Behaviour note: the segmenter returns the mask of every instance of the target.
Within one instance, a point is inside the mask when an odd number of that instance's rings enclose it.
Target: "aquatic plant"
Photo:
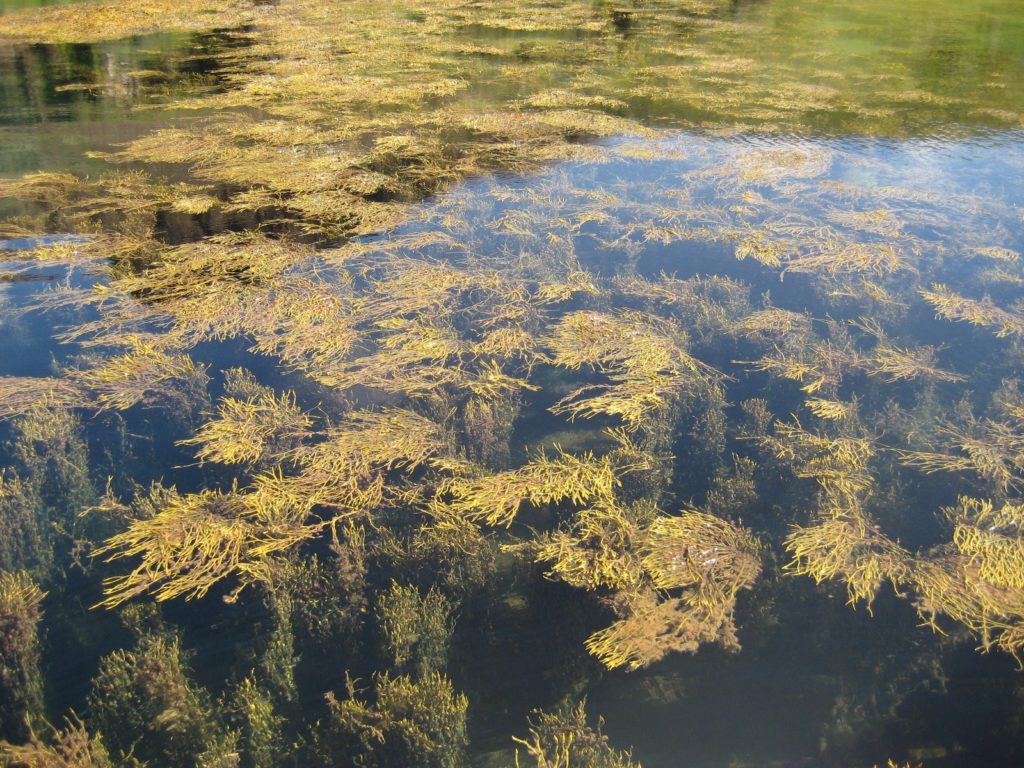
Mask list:
[[[574,370],[589,367],[606,375],[610,382],[606,385],[591,385],[578,388],[557,403],[552,409],[554,413],[586,417],[602,414],[619,417],[628,428],[638,428],[646,415],[662,406],[672,395],[677,394],[693,381],[714,376],[714,370],[692,357],[679,344],[680,335],[668,322],[638,313],[624,313],[618,316],[589,312],[577,312],[563,316],[555,326],[548,342],[554,364]]]
[[[384,640],[382,649],[389,667],[394,674],[410,674],[419,681],[432,673],[441,672],[446,667],[449,643],[453,629],[452,606],[440,592],[433,588],[422,596],[416,586],[404,586],[393,581],[390,590],[380,596],[377,613]]]
[[[745,511],[758,502],[759,498],[757,482],[755,476],[759,468],[758,462],[750,458],[733,454],[731,467],[724,467],[717,472],[706,495],[703,507],[709,514],[726,519],[736,519]]]
[[[288,456],[299,471],[288,475],[279,467],[256,476],[251,486],[223,491],[209,490],[183,495],[173,489],[155,488],[135,502],[135,515],[128,527],[95,550],[94,556],[115,560],[140,556],[142,561],[128,574],[107,579],[105,605],[114,606],[150,590],[158,600],[204,596],[211,587],[230,576],[239,577],[239,588],[270,578],[273,554],[285,552],[352,517],[368,513],[384,503],[386,489],[385,474],[390,469],[414,470],[444,446],[436,424],[409,411],[393,410],[353,412],[344,424],[326,429],[318,443],[298,445]],[[335,510],[326,517],[312,516],[318,506]]]
[[[26,743],[18,745],[0,741],[0,758],[5,766],[13,768],[112,768],[116,765],[135,766],[140,764],[132,757],[120,763],[114,763],[100,735],[91,734],[77,717],[73,715],[66,719],[65,728],[54,729],[48,743],[34,733],[30,734]]]
[[[24,280],[45,269],[61,278],[30,301],[69,346],[49,376],[0,378],[0,412],[14,435],[0,490],[0,567],[31,572],[73,617],[58,586],[67,561],[83,552],[81,582],[142,638],[101,662],[88,729],[75,720],[45,743],[27,730],[2,760],[127,763],[134,759],[258,767],[288,763],[455,766],[464,763],[466,702],[444,677],[454,604],[470,606],[468,628],[503,648],[491,620],[577,588],[606,614],[604,628],[588,613],[586,648],[608,668],[639,668],[708,643],[738,649],[737,601],[760,580],[762,560],[788,553],[788,573],[845,585],[850,601],[871,604],[887,580],[935,627],[959,623],[989,647],[1021,652],[1023,580],[1016,494],[1024,477],[1024,407],[1007,384],[980,410],[988,388],[968,373],[964,328],[946,327],[942,344],[909,320],[926,312],[994,330],[1006,355],[976,350],[986,376],[1013,376],[1020,357],[1020,259],[1014,250],[1018,212],[1007,202],[907,181],[838,143],[772,134],[794,127],[845,126],[896,136],[935,116],[1020,124],[997,82],[967,100],[888,48],[834,63],[774,30],[754,40],[746,11],[720,0],[650,1],[631,9],[584,2],[389,2],[163,3],[153,0],[123,12],[102,1],[3,17],[0,35],[23,41],[91,40],[163,29],[232,28],[210,62],[217,74],[171,106],[195,114],[94,157],[130,168],[88,177],[43,172],[0,182],[19,214],[0,224],[10,238],[72,232],[84,236],[15,253],[0,280]],[[582,706],[535,716],[520,750],[539,766],[635,765],[587,723]],[[123,606],[151,597],[179,622],[228,627],[258,612],[251,634],[215,656],[224,719],[189,676],[182,644],[164,622]],[[964,497],[912,552],[895,535],[917,520],[904,487],[939,469],[950,473],[935,489]],[[331,685],[318,671],[381,668],[369,692],[330,698],[317,726],[304,706]],[[153,466],[96,459],[109,423],[119,424],[126,451],[144,449]],[[694,132],[670,137],[647,124],[671,124],[759,131],[739,142]],[[574,162],[512,184],[493,172],[526,170],[567,158]],[[199,465],[176,467],[170,442],[193,451]],[[89,480],[115,473],[98,505]],[[541,574],[568,587],[522,588]],[[206,390],[223,373],[224,391],[213,405]],[[61,618],[84,635],[99,624]],[[213,617],[212,595],[235,604]]]
[[[946,319],[968,322],[973,325],[995,329],[995,334],[998,338],[1024,334],[1024,317],[996,306],[990,299],[975,300],[959,295],[942,284],[933,284],[930,290],[920,290],[921,296],[934,307],[937,315]]]
[[[855,501],[870,489],[874,480],[868,464],[876,453],[871,437],[854,434],[840,434],[835,436],[807,431],[795,416],[792,422],[777,421],[774,425],[774,433],[760,438],[761,445],[774,453],[775,458],[790,463],[796,476],[815,480],[824,493],[826,505],[844,511],[847,501]],[[853,430],[852,426],[845,429]]]
[[[318,758],[327,766],[350,765],[355,758],[361,765],[394,767],[456,768],[463,764],[467,741],[465,720],[468,702],[464,695],[455,692],[447,678],[435,671],[416,681],[408,677],[376,676],[374,680],[376,699],[372,705],[363,702],[357,695],[353,681],[349,681],[349,697],[340,701],[331,694],[327,696],[328,716],[317,729],[315,750]]]
[[[242,0],[197,0],[186,4],[156,0],[147,0],[128,9],[115,2],[92,2],[83,8],[65,7],[59,6],[17,14],[6,14],[0,28],[0,39],[18,42],[53,43],[79,43],[114,39],[166,30],[199,30],[238,25],[251,18],[252,6]]]
[[[97,365],[73,371],[72,379],[93,394],[100,408],[127,409],[141,403],[151,403],[165,397],[190,406],[195,400],[179,395],[179,383],[203,389],[207,378],[203,369],[197,366],[188,356],[168,354],[142,339],[133,339],[127,344],[131,351],[102,360]]]
[[[114,536],[93,554],[117,559],[142,555],[142,562],[129,574],[111,577],[107,583],[105,604],[112,606],[153,589],[158,600],[182,596],[202,596],[217,582],[231,574],[251,572],[260,566],[247,558],[255,526],[246,520],[238,494],[207,491],[183,496],[174,489],[154,488],[144,500],[142,509],[150,508],[153,515],[136,519],[128,530]]]
[[[269,629],[263,633],[258,651],[259,656],[252,675],[264,687],[272,702],[285,711],[292,709],[298,704],[299,691],[296,681],[296,668],[299,661],[294,624],[295,604],[288,587],[289,567],[285,564],[279,568],[286,574],[274,573],[267,582],[262,583],[263,601],[268,610]]]
[[[614,488],[618,483],[616,468],[608,457],[596,457],[590,453],[577,456],[558,450],[552,458],[542,453],[520,468],[476,477],[453,477],[444,488],[451,499],[444,504],[453,513],[494,526],[511,526],[522,504],[541,505],[567,500],[576,506],[596,498],[612,498]]]
[[[978,576],[1000,587],[1019,588],[1024,587],[1024,542],[1019,533],[1024,520],[1024,505],[1005,503],[998,509],[989,501],[961,497],[958,506],[947,511],[954,525],[953,542],[957,549],[978,567]]]
[[[860,274],[865,273],[880,276],[900,270],[906,264],[903,258],[892,245],[866,245],[862,244],[839,246],[830,244],[821,254],[795,257],[786,263],[783,273],[822,272],[831,276],[847,273]]]
[[[416,583],[434,585],[456,600],[490,587],[496,575],[499,544],[491,534],[476,522],[452,510],[444,504],[428,504],[414,529],[410,531],[397,530],[383,534],[376,546],[377,551],[391,560],[394,566],[411,577]]]
[[[117,762],[134,758],[144,761],[158,760],[170,766],[205,764],[224,757],[226,744],[210,709],[207,693],[189,679],[179,639],[173,636],[153,634],[143,636],[133,651],[117,650],[103,659],[93,682],[89,700],[90,721],[97,726]]]
[[[254,681],[252,677],[247,677],[235,690],[229,706],[229,718],[238,730],[239,764],[247,768],[273,768],[282,764],[288,758],[289,746],[284,737],[285,718],[276,712],[271,696]]]
[[[674,651],[694,651],[704,642],[719,642],[729,648],[737,648],[732,617],[738,593],[756,581],[761,569],[756,540],[747,531],[712,515],[690,510],[670,517],[642,504],[632,508],[621,508],[608,499],[577,513],[571,529],[555,533],[536,547],[536,559],[551,563],[547,576],[590,590],[611,591],[610,602],[621,618],[609,627],[593,633],[585,642],[588,650],[610,668],[626,665],[633,669],[648,665]]]
[[[890,383],[903,380],[921,379],[935,381],[953,382],[964,381],[966,377],[938,368],[935,364],[936,350],[932,347],[903,348],[895,346],[888,340],[885,332],[877,321],[869,319],[863,319],[853,324],[877,341],[869,354],[862,356],[859,361],[869,375],[878,376]]]
[[[954,422],[944,420],[935,426],[935,441],[941,450],[904,450],[899,453],[901,461],[910,466],[918,468],[927,473],[968,471],[990,484],[992,488],[1002,494],[1020,486],[1024,472],[1024,411],[1018,402],[1011,401],[992,417],[978,418],[969,410],[958,413]]]
[[[776,457],[792,463],[792,470],[797,477],[813,479],[820,490],[809,524],[795,526],[784,543],[793,560],[787,566],[793,573],[810,576],[818,582],[839,578],[846,584],[850,604],[863,600],[869,609],[881,585],[887,580],[898,590],[909,576],[911,555],[883,533],[864,506],[874,486],[874,476],[869,464],[875,453],[872,440],[865,436],[815,434],[804,429],[798,420],[791,422],[776,422],[774,435],[761,438],[762,445],[775,452]],[[852,415],[845,407],[838,423],[846,423]],[[815,414],[835,423],[831,412]],[[829,412],[835,409],[825,404]]]
[[[821,398],[808,398],[806,402],[807,407],[813,415],[821,419],[837,421],[843,420],[848,418],[855,413],[856,408],[854,403],[847,403],[840,401]]]
[[[357,524],[343,524],[332,530],[328,552],[301,557],[283,558],[275,562],[271,586],[277,590],[283,590],[291,604],[290,625],[295,634],[296,647],[317,650],[333,647],[350,640],[367,610],[368,596],[365,529]]]
[[[653,304],[663,312],[667,309],[692,338],[694,343],[700,347],[706,346],[708,352],[714,352],[715,343],[722,335],[731,333],[738,322],[746,322],[746,317],[750,312],[750,285],[723,275],[699,275],[685,280],[661,273],[656,280],[648,280],[638,276],[618,275],[614,281],[615,290],[627,296],[640,297]]]
[[[511,461],[510,444],[516,417],[520,409],[520,398],[518,394],[509,394],[504,397],[491,398],[483,397],[472,397],[466,403],[461,412],[462,430],[468,458],[475,463],[490,469],[500,470],[508,468]]]
[[[794,558],[788,566],[793,573],[812,577],[818,583],[831,579],[841,579],[845,584],[851,605],[863,600],[869,609],[882,584],[888,580],[898,590],[910,574],[910,554],[884,535],[862,509],[856,507],[842,511],[833,508],[809,525],[795,527],[786,540],[786,547]]]
[[[611,499],[603,499],[593,506],[576,513],[571,529],[556,532],[538,547],[536,556],[538,560],[552,563],[547,576],[584,589],[593,590],[602,588],[632,592],[642,584],[643,574],[638,547],[641,534],[638,518],[644,511],[620,507]]]
[[[226,397],[219,403],[216,417],[202,425],[194,436],[179,442],[184,445],[198,445],[197,458],[227,464],[257,464],[269,450],[276,449],[279,453],[286,448],[281,442],[307,435],[312,422],[296,405],[294,393],[284,393],[280,397],[271,389],[247,400]]]
[[[728,649],[737,650],[738,646],[730,610],[723,605],[708,607],[690,604],[687,600],[676,598],[661,599],[649,592],[630,601],[625,611],[627,616],[589,636],[586,643],[587,650],[609,668],[627,667],[631,669],[638,669],[658,661],[671,652],[695,652],[703,643],[718,643]]]
[[[640,764],[633,761],[631,753],[617,750],[610,745],[607,736],[602,733],[603,719],[599,718],[594,728],[588,725],[584,701],[573,707],[567,706],[553,712],[536,711],[529,721],[529,735],[525,739],[513,737],[517,745],[515,760],[517,768],[521,765],[519,757],[519,746],[535,768],[641,768]]]
[[[792,353],[776,346],[771,353],[750,364],[753,369],[770,373],[802,384],[801,390],[808,394],[835,392],[843,376],[855,363],[855,359],[849,350],[840,348],[827,341],[822,342],[816,340],[798,352]]]
[[[749,586],[758,576],[761,568],[756,541],[748,531],[720,518],[688,509],[679,515],[657,517],[647,529],[642,565],[656,588],[666,590],[694,587],[698,593],[697,603],[732,602],[740,590]]]
[[[71,407],[81,402],[85,394],[66,378],[46,377],[22,377],[2,376],[0,382],[0,418],[7,419],[28,413],[36,405],[47,404],[58,407]]]
[[[50,573],[54,558],[52,537],[46,529],[41,513],[39,499],[34,488],[16,475],[4,475],[0,481],[0,524],[7,533],[0,542],[0,567],[5,571],[13,571],[30,568],[42,575]]]
[[[927,623],[937,631],[941,631],[941,618],[946,617],[967,627],[980,641],[982,650],[1001,649],[1019,658],[1024,642],[1021,620],[1023,614],[1019,590],[994,584],[981,577],[970,558],[955,555],[945,556],[940,553],[936,556],[915,562],[911,576],[918,610]]]
[[[13,572],[0,570],[0,721],[3,738],[12,741],[25,741],[31,736],[33,725],[40,725],[44,716],[43,687],[39,626],[42,616],[41,606],[45,595],[25,572]]]
[[[0,545],[0,565],[13,570],[28,570],[42,583],[49,584],[58,579],[73,548],[73,540],[82,527],[77,514],[96,497],[88,474],[89,454],[84,438],[82,422],[75,413],[44,398],[11,421],[13,440],[7,447],[10,465],[0,479],[0,519],[11,533]]]
[[[1021,548],[1020,521],[1021,505],[1009,501],[998,506],[989,500],[961,497],[956,506],[944,510],[953,527],[953,542],[928,556],[914,561],[910,575],[918,610],[933,629],[940,630],[940,617],[945,616],[966,626],[980,639],[982,649],[1001,648],[1019,659],[1024,645],[1024,603],[1021,596]]]
[[[750,533],[721,519],[696,511],[686,511],[678,516],[658,516],[643,532],[644,537],[642,565],[646,583],[643,589],[619,596],[613,601],[622,618],[606,628],[593,633],[586,641],[587,649],[610,668],[625,666],[635,669],[651,664],[671,652],[695,652],[703,643],[718,643],[727,649],[738,650],[733,614],[738,593],[752,585],[760,573],[761,566],[757,543]]]

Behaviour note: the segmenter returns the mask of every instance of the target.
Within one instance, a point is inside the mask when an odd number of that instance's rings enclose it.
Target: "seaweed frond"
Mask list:
[[[614,490],[619,484],[618,475],[621,471],[606,457],[597,457],[589,453],[577,456],[558,450],[552,458],[542,453],[520,468],[473,478],[452,478],[445,489],[450,498],[446,505],[455,513],[492,526],[511,526],[522,504],[543,505],[566,500],[577,506],[599,499],[612,499]]]
[[[554,364],[573,370],[591,368],[605,375],[610,383],[579,387],[560,401],[551,409],[553,413],[589,418],[600,414],[620,417],[628,429],[638,428],[648,415],[664,406],[669,399],[695,381],[705,382],[716,378],[717,372],[692,356],[680,345],[680,332],[667,322],[639,312],[624,312],[618,315],[587,311],[569,313],[558,321],[547,342]]]
[[[994,329],[997,337],[1019,336],[1024,334],[1024,318],[1018,313],[1014,313],[998,307],[987,297],[981,300],[970,299],[954,292],[942,284],[933,284],[930,290],[920,289],[920,295],[934,307],[937,315],[946,319],[967,322],[973,325]]]
[[[193,437],[180,441],[179,444],[200,446],[195,456],[202,461],[206,460],[229,464],[243,463],[252,464],[259,462],[272,442],[288,438],[297,439],[308,434],[312,421],[296,404],[294,392],[285,392],[280,395],[270,390],[246,401],[227,396],[219,403],[216,417],[202,425]]]

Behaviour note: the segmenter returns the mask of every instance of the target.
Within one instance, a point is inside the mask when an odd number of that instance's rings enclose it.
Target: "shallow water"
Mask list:
[[[90,181],[9,191],[0,230],[0,377],[26,377],[3,405],[6,477],[42,477],[34,514],[60,534],[39,548],[0,547],[3,570],[27,569],[45,589],[41,666],[50,721],[74,709],[94,732],[111,719],[87,692],[106,655],[158,634],[180,632],[193,677],[228,727],[248,734],[234,698],[246,676],[269,689],[290,748],[269,758],[244,741],[242,765],[349,764],[358,748],[320,730],[327,690],[344,699],[348,671],[369,691],[381,672],[418,674],[387,656],[385,606],[392,580],[440,590],[453,605],[451,647],[440,670],[468,697],[468,765],[509,766],[531,710],[582,700],[614,745],[647,767],[839,765],[1010,766],[1024,758],[1024,678],[1006,649],[975,650],[1024,628],[1024,542],[1017,519],[974,517],[964,496],[1014,509],[1024,475],[1024,9],[1014,0],[859,2],[788,0],[611,4],[322,4],[284,0],[260,5],[233,30],[172,31],[99,43],[0,45],[0,177],[69,171]],[[216,488],[239,497],[267,477],[302,475],[302,452],[196,464],[192,437],[210,420],[236,366],[278,393],[291,392],[310,423],[283,441],[315,446],[366,409],[402,408],[442,425],[447,446],[424,462],[389,457],[366,471],[384,490],[374,508],[317,529],[286,550],[291,562],[360,556],[361,578],[331,583],[334,595],[237,568],[192,601],[175,596],[157,613],[91,610],[132,559],[80,568],[81,555],[154,511],[99,502],[105,485],[127,503],[158,481],[191,495]],[[584,647],[592,633],[641,611],[627,587],[571,587],[531,545],[582,522],[592,505],[633,510],[632,546],[650,555],[646,500],[669,514],[697,507],[758,538],[759,574],[736,591],[737,650],[726,631],[632,671],[606,667]],[[646,470],[622,470],[613,499],[526,502],[510,519],[490,519],[459,497],[459,485],[535,463],[538,451],[611,457],[624,445],[647,456]],[[786,537],[834,518],[865,524],[846,561],[826,577]],[[433,503],[459,510],[496,550],[490,565],[468,543],[415,554]],[[1000,605],[973,624],[932,593],[932,566]],[[573,364],[620,331],[629,349],[668,350],[668,362],[634,375],[618,357]],[[166,709],[139,735],[155,766],[198,759],[165,733]],[[623,379],[654,403],[632,421],[596,404]],[[716,596],[727,546],[683,545],[675,568],[700,560]],[[638,566],[638,591],[659,602],[692,592],[686,583],[656,589],[652,566]],[[570,320],[608,322],[575,350],[558,344]],[[865,595],[854,563],[896,551]],[[203,374],[145,368],[164,353],[189,355]],[[29,382],[52,376],[74,384],[21,406]],[[968,550],[954,530],[994,534],[990,550]],[[290,689],[279,678],[281,626],[292,653]],[[339,625],[316,635],[306,615],[334,609]],[[417,758],[369,750],[371,765],[418,765]],[[775,423],[766,434],[754,425],[761,400]],[[362,36],[380,36],[370,56],[349,48]],[[163,576],[128,604],[152,605]],[[494,329],[525,331],[509,352]],[[326,501],[309,508],[305,524],[329,518]],[[0,719],[0,737],[18,740],[17,726]],[[128,373],[102,367],[124,354]],[[117,166],[105,155],[129,143]]]
[[[718,170],[752,155],[781,148],[827,159],[827,169],[805,183],[791,179],[758,187],[772,200],[769,209],[815,227],[857,191],[859,209],[888,211],[901,222],[901,236],[888,235],[886,242],[902,242],[920,258],[909,281],[983,286],[1007,304],[1021,298],[1020,286],[990,281],[991,265],[968,255],[973,244],[997,239],[1018,252],[1024,245],[1021,135],[1014,133],[955,139],[935,137],[908,140],[751,135],[720,137],[698,133],[674,133],[655,142],[612,141],[605,162],[565,164],[530,177],[468,183],[421,211],[418,223],[396,229],[394,240],[445,229],[453,210],[474,222],[469,248],[486,254],[529,251],[571,236],[575,255],[587,269],[608,276],[636,273],[655,282],[664,273],[683,280],[710,275],[728,276],[749,285],[751,297],[771,296],[771,305],[828,320],[857,320],[885,310],[814,291],[802,273],[779,278],[776,270],[736,259],[734,242],[703,242],[714,238],[668,235],[669,243],[647,242],[653,227],[755,228],[774,217],[722,213],[741,204],[746,185],[731,191]],[[776,595],[760,594],[751,601],[767,600],[754,625],[740,630],[743,650],[734,657],[709,647],[694,656],[670,657],[648,670],[593,678],[583,691],[594,711],[603,714],[614,743],[631,745],[643,765],[670,766],[869,764],[887,754],[907,754],[929,765],[997,765],[1018,748],[1016,731],[1001,740],[981,722],[1008,713],[1017,684],[1012,660],[974,657],[964,646],[939,651],[906,601],[883,599],[871,615],[845,606],[842,587],[816,591],[793,582]],[[986,338],[959,330],[917,308],[903,320],[905,338],[939,346],[939,365],[953,371],[985,370],[987,380],[973,375],[970,386],[985,392],[1019,371],[1017,358],[995,362],[1001,352]],[[513,701],[526,710],[553,673],[515,655],[500,662],[491,657],[466,661],[470,679],[482,674],[501,690],[501,704],[480,703],[480,742],[501,744]],[[908,547],[931,547],[944,535],[936,529],[935,510],[960,491],[930,476],[888,514],[886,527]],[[740,371],[736,359],[749,359],[744,345],[733,340],[716,349],[714,339],[700,344],[702,359],[739,378],[728,390],[732,404],[748,397],[769,397],[777,414],[800,407],[789,392]],[[521,447],[583,445],[600,438],[586,422],[558,426],[546,410],[552,398],[540,395],[521,416],[514,442]],[[780,536],[778,509],[769,497],[742,518],[757,530]],[[700,499],[705,478],[687,476],[684,464],[674,496],[678,499]],[[605,191],[598,207],[609,219],[579,231],[575,224],[594,210],[594,190]],[[850,395],[870,401],[879,396],[866,381],[849,385]],[[544,625],[516,630],[543,644]],[[915,396],[905,390],[888,394],[912,408]],[[659,160],[630,156],[651,148]],[[443,246],[431,255],[446,259]],[[729,450],[744,450],[740,439]]]

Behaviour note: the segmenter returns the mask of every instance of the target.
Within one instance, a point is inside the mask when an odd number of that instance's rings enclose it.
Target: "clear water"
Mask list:
[[[888,210],[903,223],[903,235],[886,239],[916,249],[929,280],[984,286],[1005,305],[1021,298],[1020,285],[991,283],[991,264],[967,255],[973,244],[995,240],[1014,250],[1024,247],[1021,133],[1011,132],[959,138],[921,137],[906,140],[745,134],[723,138],[702,133],[672,133],[653,142],[611,141],[608,162],[567,164],[528,177],[468,183],[424,208],[417,223],[397,228],[394,240],[430,232],[461,233],[444,227],[455,211],[475,223],[467,247],[483,253],[527,253],[562,239],[596,207],[610,216],[603,224],[589,224],[572,238],[576,255],[589,270],[611,276],[636,272],[652,281],[666,273],[681,279],[718,274],[745,282],[752,296],[770,295],[773,306],[814,315],[820,322],[871,317],[871,310],[853,298],[848,303],[815,295],[804,274],[786,275],[734,256],[735,243],[679,240],[665,244],[649,241],[651,218],[668,228],[758,226],[749,213],[722,213],[743,204],[742,191],[723,184],[719,170],[754,154],[782,147],[828,158],[828,169],[808,180],[756,185],[786,215],[817,224],[859,190],[859,210]],[[590,679],[583,691],[594,711],[604,714],[613,743],[630,744],[643,765],[674,766],[869,764],[887,754],[906,754],[928,765],[1002,765],[1018,749],[1019,732],[1011,729],[1001,740],[987,726],[1011,712],[1018,687],[1012,660],[974,656],[968,645],[939,651],[942,641],[924,634],[908,602],[887,596],[874,606],[874,615],[847,606],[841,585],[815,591],[781,576],[782,582],[750,598],[747,627],[741,627],[742,651],[734,656],[709,647],[695,655],[671,656],[651,668],[626,674],[611,672]],[[566,659],[535,659],[521,646],[544,648],[550,626],[515,625],[512,655],[465,659],[467,681],[501,691],[494,702],[487,687],[478,688],[481,744],[495,743],[494,764],[504,765],[509,756],[501,747],[513,712],[534,706],[541,691],[549,695]],[[908,338],[941,346],[940,365],[954,371],[984,370],[970,384],[985,391],[1019,372],[1019,359],[980,334],[953,327],[918,307],[904,321]],[[958,486],[930,476],[888,513],[886,524],[906,546],[932,546],[937,540],[935,508],[952,501]],[[728,389],[731,404],[749,397],[768,397],[777,411],[798,406],[791,390],[777,389],[735,363],[750,354],[742,343],[701,343],[701,358],[740,379]],[[585,445],[601,438],[589,423],[559,424],[546,411],[552,399],[542,394],[521,417],[515,440],[520,447]],[[768,497],[743,518],[757,530],[780,535],[779,510]],[[683,469],[676,499],[700,499],[703,479]],[[846,390],[869,401],[881,395],[862,381]],[[592,201],[595,189],[614,195],[616,203]],[[892,395],[911,408],[915,397],[907,391]],[[659,160],[629,156],[651,148]],[[444,246],[425,255],[447,258]],[[746,450],[741,440],[730,443],[730,450]],[[531,235],[520,235],[525,220]]]
[[[877,2],[733,0],[704,15],[636,4],[608,32],[474,24],[451,29],[451,36],[499,51],[463,69],[468,85],[453,101],[469,114],[560,88],[618,99],[614,113],[652,131],[588,139],[580,156],[527,171],[467,178],[411,203],[401,224],[359,240],[369,255],[462,263],[470,252],[494,261],[575,259],[598,280],[722,277],[743,282],[752,301],[810,315],[816,336],[868,352],[874,342],[850,323],[877,319],[903,346],[932,345],[937,366],[963,378],[929,387],[851,373],[835,389],[838,400],[855,401],[880,445],[899,448],[916,427],[927,431],[969,402],[979,414],[1024,371],[1022,338],[939,318],[917,291],[938,283],[1019,314],[1024,292],[1024,261],[983,255],[986,248],[1024,254],[1024,7],[1014,0]],[[647,767],[884,765],[888,757],[936,768],[1016,765],[1024,758],[1024,680],[1008,653],[977,654],[976,639],[954,629],[948,639],[922,626],[911,597],[884,586],[871,611],[847,605],[844,584],[787,574],[782,539],[809,514],[785,506],[804,498],[775,475],[763,479],[758,499],[742,508],[742,522],[769,543],[762,580],[739,598],[739,654],[712,647],[669,657],[639,671],[606,670],[582,649],[586,636],[609,622],[610,612],[578,590],[518,571],[502,574],[494,590],[459,613],[447,674],[469,698],[470,765],[512,765],[511,735],[523,735],[529,710],[586,696],[589,712],[604,715],[609,739]],[[195,125],[207,115],[162,107],[180,97],[232,91],[209,58],[239,40],[215,31],[205,35],[169,33],[97,44],[0,46],[0,174],[13,179],[38,170],[97,175],[107,163],[87,156],[168,126]],[[49,266],[26,270],[18,252],[39,243],[11,236],[0,242],[0,375],[42,377],[83,350],[54,341],[55,331],[95,318],[90,312],[18,313],[59,284],[79,289],[108,281],[104,273]],[[141,485],[160,478],[190,492],[224,483],[229,474],[195,466],[188,448],[173,445],[196,425],[136,408],[120,426],[103,416],[88,429],[94,480],[125,470]],[[43,662],[52,717],[81,706],[100,656],[129,641],[125,629],[103,613],[84,609],[99,596],[99,585],[69,568],[59,608],[47,620]],[[949,541],[939,509],[991,488],[968,473],[927,474],[887,463],[879,470],[876,515],[886,534],[917,553]],[[225,687],[224,670],[251,661],[264,607],[237,609],[210,597],[196,604],[171,601],[165,615],[183,631],[197,679],[215,692]],[[722,333],[710,320],[706,337],[691,332],[691,352],[727,375],[725,415],[738,424],[742,400],[764,397],[777,417],[806,412],[800,384],[755,371],[749,362],[766,352],[748,338]],[[571,388],[572,375],[541,365],[512,430],[512,464],[519,465],[539,446],[600,450],[609,419],[567,421],[547,409]],[[667,507],[704,504],[716,465],[755,451],[731,425],[722,455],[708,458],[694,433],[675,435],[676,470],[666,490]],[[223,369],[244,364],[268,385],[295,387],[312,408],[321,392],[240,341],[201,343],[192,356],[209,366],[215,395]],[[367,678],[366,657],[308,655],[299,667],[308,721],[316,720],[324,690],[343,690],[345,663]],[[891,271],[840,269],[824,277],[808,264],[836,241],[896,249],[904,262]],[[737,256],[737,245],[766,232],[783,248],[789,270]],[[343,244],[324,242],[319,277],[341,296],[347,288]],[[622,309],[654,305],[625,292],[595,306]],[[516,537],[554,524],[550,511],[512,527]],[[113,448],[118,429],[140,437],[130,457]],[[191,178],[187,168],[153,165],[176,180]],[[593,305],[579,297],[550,316]],[[546,66],[516,70],[508,62],[539,60]],[[188,239],[171,224],[163,232],[172,243]],[[27,207],[8,200],[0,212],[20,215]],[[35,4],[3,1],[4,13]],[[617,10],[595,2],[595,19]]]

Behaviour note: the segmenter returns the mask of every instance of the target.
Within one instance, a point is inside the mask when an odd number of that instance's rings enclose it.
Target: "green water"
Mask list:
[[[174,114],[157,108],[179,94],[217,87],[210,53],[224,48],[224,40],[217,35],[194,35],[170,33],[106,43],[65,45],[0,45],[0,99],[4,105],[0,123],[0,174],[11,177],[38,171],[68,171],[94,174],[106,166],[87,157],[88,152],[105,151],[174,122]],[[4,2],[0,11],[4,13],[55,3]]]
[[[24,744],[26,713],[43,743],[72,710],[104,746],[90,766],[515,766],[517,738],[538,727],[538,711],[585,703],[590,725],[647,768],[883,766],[889,761],[930,768],[1019,765],[1024,758],[1024,6],[1014,1],[693,0],[685,3],[408,3],[278,1],[249,7],[236,28],[185,33],[173,30],[91,44],[0,43],[0,575],[23,572],[46,592],[39,617],[0,590],[0,739]],[[572,493],[547,493],[541,456],[606,468]],[[556,768],[622,768],[593,730],[573,732],[570,761]],[[621,621],[641,638],[625,666],[587,642]],[[251,419],[266,429],[217,443],[216,426],[231,425],[231,403],[265,408]],[[849,538],[802,550],[800,537],[846,524]],[[610,575],[572,578],[571,565],[615,557]],[[80,178],[18,186],[21,176],[69,171]],[[707,516],[685,533],[664,533],[690,509]],[[703,622],[685,611],[688,599],[725,616]],[[3,14],[51,4],[0,1]],[[682,602],[659,627],[647,612]],[[494,503],[502,478],[527,478]],[[518,743],[518,765],[541,765]]]
[[[724,4],[713,25],[685,13],[674,15],[662,5],[640,6],[624,17],[619,35],[605,42],[595,60],[582,57],[587,46],[569,33],[556,33],[563,43],[491,29],[478,30],[478,36],[524,58],[536,47],[540,57],[556,46],[571,66],[554,68],[550,87],[578,86],[624,99],[630,112],[655,122],[682,125],[780,127],[792,130],[844,134],[936,134],[960,127],[1006,129],[1019,128],[1024,30],[1018,6],[1010,0],[951,3],[899,3],[794,2],[742,2]],[[487,83],[486,94],[511,85],[505,77],[502,82]],[[536,83],[524,83],[523,90],[535,90]]]

